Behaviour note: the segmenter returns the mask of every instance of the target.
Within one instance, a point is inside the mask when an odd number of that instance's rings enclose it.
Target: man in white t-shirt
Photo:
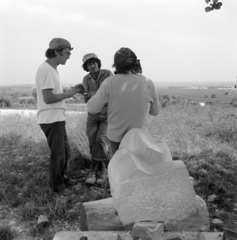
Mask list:
[[[83,93],[83,85],[76,89],[70,89],[63,93],[62,83],[57,68],[60,65],[65,65],[71,54],[71,45],[67,40],[60,38],[55,38],[50,43],[45,55],[48,59],[40,65],[37,71],[35,80],[36,84],[38,109],[37,116],[38,120],[37,121],[45,135],[51,152],[50,157],[50,172],[49,177],[50,185],[54,192],[65,196],[69,195],[73,192],[65,187],[76,185],[75,181],[71,180],[68,176],[69,161],[71,153],[66,130],[65,128],[66,110],[65,99],[71,97],[77,93]]]

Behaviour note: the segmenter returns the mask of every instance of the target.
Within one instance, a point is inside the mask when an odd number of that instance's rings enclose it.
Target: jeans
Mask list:
[[[71,156],[71,152],[66,131],[65,125],[65,121],[61,121],[63,122],[57,122],[49,124],[40,124],[40,126],[44,133],[47,139],[48,145],[50,149],[50,157],[49,178],[50,184],[53,190],[53,191],[57,192],[62,191],[65,189],[65,182],[68,178],[69,160]]]
[[[86,127],[86,131],[89,143],[89,145],[91,156],[91,160],[94,161],[109,161],[109,151],[107,135],[107,125],[108,125],[107,121],[107,117],[104,116],[100,114],[92,114],[88,113],[87,123]]]

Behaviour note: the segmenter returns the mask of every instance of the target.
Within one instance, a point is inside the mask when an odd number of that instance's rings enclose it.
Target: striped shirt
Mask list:
[[[100,69],[100,72],[98,76],[97,80],[94,80],[90,74],[90,73],[85,76],[84,75],[83,81],[83,85],[85,89],[85,92],[88,93],[88,96],[91,97],[95,94],[100,87],[103,81],[107,78],[111,76],[113,76],[112,72],[108,70],[104,69]],[[105,105],[101,111],[102,116],[103,115],[107,115],[107,109],[108,105],[106,103]]]

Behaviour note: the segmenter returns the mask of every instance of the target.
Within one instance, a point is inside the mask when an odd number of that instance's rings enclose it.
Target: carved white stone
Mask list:
[[[172,157],[169,149],[166,143],[164,142],[155,143],[155,141],[145,129],[141,129],[135,128],[129,131],[124,137],[120,145],[120,148],[124,148],[133,153],[136,157],[137,158],[134,158],[135,163],[139,169],[149,174],[152,174],[153,170],[153,165],[163,161],[172,161]]]
[[[204,207],[199,207],[204,203],[197,198],[191,181],[187,169],[182,161],[172,161],[167,145],[162,143],[162,147],[156,144],[147,131],[140,129],[132,129],[127,134],[122,141],[118,150],[109,163],[108,170],[111,193],[114,201],[114,205],[123,224],[126,225],[136,222],[149,220],[155,222],[164,221],[170,230],[187,230],[186,225],[193,229],[200,228],[209,224],[205,215],[204,224],[201,223],[195,226],[186,223],[189,216],[199,221],[201,212],[208,210]],[[179,223],[183,221],[185,224]]]

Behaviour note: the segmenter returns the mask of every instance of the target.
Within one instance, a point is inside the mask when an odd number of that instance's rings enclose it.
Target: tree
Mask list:
[[[32,96],[37,100],[37,92],[35,87],[32,92]]]
[[[1,98],[0,96],[0,107],[3,108],[12,108],[12,101],[10,97],[6,96],[2,96]]]
[[[223,3],[219,1],[221,0],[205,0],[206,4],[210,5],[204,9],[206,10],[204,11],[209,12],[213,10],[219,10],[221,8],[222,4]]]

